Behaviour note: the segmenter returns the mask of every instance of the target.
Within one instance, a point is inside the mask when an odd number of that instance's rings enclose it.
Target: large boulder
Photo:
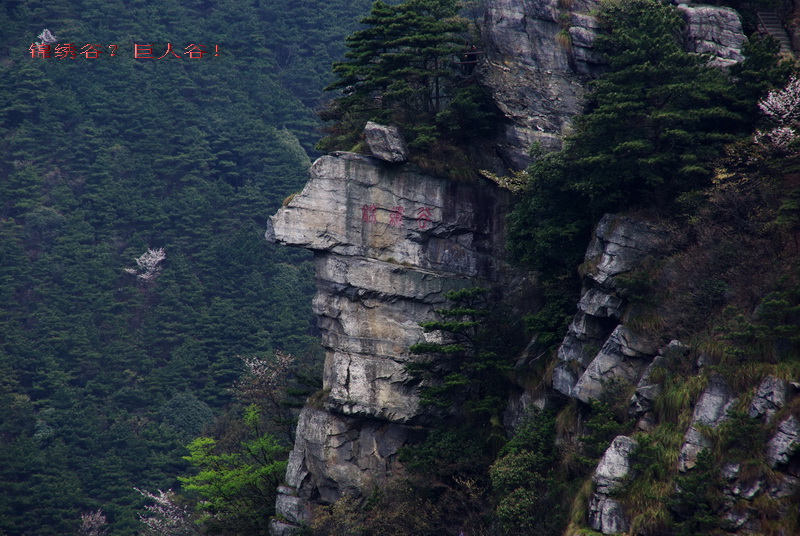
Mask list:
[[[393,125],[389,126],[382,125],[369,121],[366,125],[364,131],[365,139],[372,155],[388,162],[397,163],[401,163],[408,160],[409,152],[404,138],[398,127]]]

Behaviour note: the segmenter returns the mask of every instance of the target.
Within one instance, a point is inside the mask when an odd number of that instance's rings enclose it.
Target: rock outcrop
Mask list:
[[[510,200],[490,182],[464,184],[424,175],[407,163],[406,145],[393,129],[371,124],[365,137],[373,157],[339,152],[319,159],[312,168],[310,182],[271,221],[266,237],[273,242],[314,250],[318,293],[313,302],[326,352],[324,390],[315,397],[315,406],[303,409],[284,487],[280,488],[273,534],[286,534],[310,518],[314,505],[333,502],[346,493],[360,494],[398,471],[397,451],[404,445],[416,441],[425,417],[404,366],[414,358],[407,349],[425,337],[418,323],[432,318],[447,291],[476,285],[491,288],[497,299],[513,298],[532,306],[531,278],[510,269],[502,260],[504,215]],[[485,46],[474,76],[489,90],[506,119],[488,161],[499,157],[507,168],[524,168],[530,161],[529,151],[536,142],[546,151],[557,150],[583,107],[588,81],[606,68],[602,56],[593,48],[599,23],[591,14],[598,0],[487,0],[483,30]],[[647,222],[609,214],[599,223],[584,265],[584,288],[577,312],[559,351],[552,386],[557,393],[586,402],[602,396],[611,378],[637,386],[631,412],[645,421],[659,392],[649,373],[666,351],[624,322],[629,310],[622,280],[651,256],[663,253],[664,231]],[[715,56],[723,66],[739,60],[743,38],[736,13],[724,7],[680,6],[687,21],[689,50]],[[611,463],[618,458],[627,460],[634,444],[628,437],[616,439],[595,477],[598,489],[592,500],[592,525],[607,534],[628,529],[621,507],[609,495],[630,466]],[[517,398],[507,420],[512,423],[526,407],[546,403],[527,391]],[[793,440],[776,440],[775,461],[794,454]],[[753,410],[772,418],[774,396],[764,394],[765,403]]]
[[[597,5],[593,0],[575,0],[569,9],[561,8],[558,0],[534,0],[530,2],[520,2],[513,0],[492,0],[486,3],[486,13],[483,27],[486,51],[478,72],[481,83],[490,88],[496,104],[509,120],[503,127],[503,132],[497,144],[499,153],[511,167],[523,168],[529,162],[528,151],[534,143],[538,143],[546,150],[560,149],[563,135],[568,132],[572,120],[582,109],[589,75],[599,72],[603,68],[601,57],[591,49],[597,21],[587,13]]]
[[[734,393],[722,375],[716,374],[710,377],[708,385],[700,397],[695,406],[691,424],[684,437],[684,441],[679,456],[679,470],[685,471],[695,466],[698,454],[703,450],[713,446],[712,442],[703,432],[704,428],[716,429],[727,417],[736,400]]]
[[[626,217],[606,215],[599,222],[586,254],[584,266],[584,287],[578,310],[558,351],[559,361],[553,375],[553,388],[560,393],[588,402],[591,398],[599,398],[606,382],[613,379],[636,384],[658,349],[653,342],[624,326],[618,326],[627,302],[618,294],[622,286],[618,278],[640,266],[646,258],[663,250],[664,231],[649,223]]]
[[[765,454],[765,458],[772,468],[787,464],[795,453],[800,449],[800,421],[793,416],[790,416],[779,424],[777,431],[767,444]]]
[[[472,286],[488,287],[496,300],[511,296],[530,305],[532,280],[503,263],[504,218],[510,198],[491,182],[460,183],[423,174],[413,166],[386,162],[374,157],[345,153],[336,153],[316,160],[306,187],[271,219],[266,238],[274,242],[314,250],[317,290],[313,303],[326,353],[323,391],[317,409],[307,408],[302,413],[286,479],[277,503],[278,512],[289,524],[275,521],[276,534],[308,519],[313,504],[333,502],[344,494],[358,494],[394,472],[398,448],[414,439],[415,426],[426,421],[404,365],[415,358],[408,348],[425,337],[418,323],[434,317],[434,310],[445,304],[445,291]]]
[[[589,522],[592,528],[605,534],[617,534],[627,532],[629,525],[624,513],[623,505],[612,497],[613,493],[621,488],[632,471],[632,463],[631,456],[638,443],[632,438],[624,436],[618,436],[613,441],[600,460],[592,479],[595,486],[595,490],[589,503]]]
[[[757,390],[748,410],[748,415],[752,418],[756,418],[768,421],[784,406],[792,394],[793,388],[792,384],[782,379],[771,376],[767,376],[762,382]]]
[[[677,7],[686,21],[687,27],[687,49],[691,52],[707,55],[711,58],[711,64],[716,66],[727,67],[736,63],[743,59],[742,51],[746,38],[743,32],[740,16],[734,9],[716,6],[690,5],[681,2]]]
[[[491,90],[495,102],[508,120],[504,125],[496,144],[499,155],[509,167],[523,168],[530,162],[529,151],[536,142],[547,152],[560,149],[564,135],[570,132],[572,121],[583,109],[588,81],[605,70],[606,60],[594,47],[599,22],[591,14],[598,6],[598,0],[532,0],[525,2],[510,0],[488,0],[482,34],[487,48],[477,71],[480,82]],[[730,8],[701,5],[688,5],[681,3],[678,7],[687,23],[686,45],[689,51],[707,55],[713,65],[728,66],[742,59],[741,49],[746,40],[738,13]]]
[[[676,340],[673,340],[663,348],[658,351],[657,355],[647,367],[636,385],[636,389],[629,402],[629,414],[637,420],[637,426],[640,430],[649,431],[654,425],[655,419],[653,413],[656,399],[660,396],[663,390],[661,384],[653,379],[653,372],[659,367],[664,368],[670,361],[684,359],[689,353],[689,348]]]

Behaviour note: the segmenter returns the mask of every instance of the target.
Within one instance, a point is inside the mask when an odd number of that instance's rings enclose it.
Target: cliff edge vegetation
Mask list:
[[[423,399],[439,408],[461,407],[461,418],[445,419],[420,443],[401,452],[405,470],[390,485],[319,508],[309,531],[315,534],[675,534],[796,534],[798,382],[800,375],[797,330],[797,135],[795,63],[781,57],[776,42],[754,36],[744,48],[744,60],[726,69],[708,63],[709,57],[685,50],[685,18],[675,6],[651,0],[600,1],[595,47],[607,57],[607,71],[591,83],[586,106],[560,152],[549,154],[533,148],[534,164],[514,178],[519,202],[510,216],[510,249],[521,262],[539,270],[545,305],[527,318],[535,339],[524,352],[506,345],[505,366],[484,366],[499,355],[494,351],[479,357],[447,343],[492,323],[471,307],[441,309],[441,320],[427,326],[445,334],[444,342],[415,348],[435,356],[423,373]],[[467,407],[491,407],[494,391],[482,405],[469,398],[471,366],[489,374],[485,386],[499,380],[512,400],[522,391],[534,400],[515,422],[490,413],[471,419]],[[464,360],[458,367],[441,366],[453,354]],[[573,317],[581,285],[579,313]]]

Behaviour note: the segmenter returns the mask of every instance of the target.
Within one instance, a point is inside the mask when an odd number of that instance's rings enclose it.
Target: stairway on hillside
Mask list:
[[[790,38],[781,21],[774,11],[762,10],[758,10],[757,14],[759,22],[759,32],[768,34],[774,37],[780,44],[781,48],[781,52],[786,53],[793,54]]]

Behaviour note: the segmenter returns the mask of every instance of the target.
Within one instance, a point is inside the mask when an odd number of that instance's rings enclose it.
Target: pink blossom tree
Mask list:
[[[758,102],[758,106],[763,116],[773,127],[766,131],[757,130],[754,137],[755,144],[770,148],[779,152],[785,152],[789,150],[791,145],[797,138],[800,121],[800,79],[793,76],[784,88],[771,91],[762,99]]]

